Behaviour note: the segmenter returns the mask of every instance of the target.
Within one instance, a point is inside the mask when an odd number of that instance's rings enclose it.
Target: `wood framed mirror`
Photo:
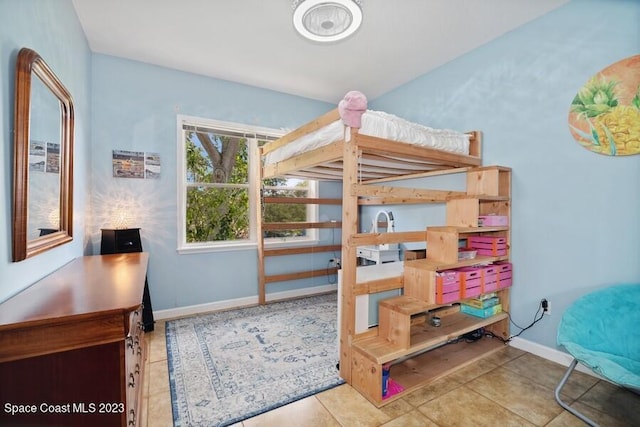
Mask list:
[[[72,241],[73,179],[74,108],[71,95],[40,55],[31,49],[23,48],[18,53],[16,69],[15,91],[13,197],[13,262],[20,261],[65,243]]]

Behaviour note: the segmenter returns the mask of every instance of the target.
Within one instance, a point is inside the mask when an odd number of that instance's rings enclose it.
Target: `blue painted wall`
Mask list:
[[[513,167],[512,204],[512,255],[515,275],[511,306],[513,317],[522,327],[531,321],[541,298],[548,298],[551,304],[551,315],[521,337],[554,348],[557,327],[562,311],[576,298],[593,289],[620,282],[640,282],[640,155],[615,158],[592,153],[580,147],[571,136],[567,122],[569,106],[578,90],[592,75],[612,63],[640,52],[640,2],[628,0],[577,0],[375,100],[372,106],[427,125],[467,130],[478,129],[484,133],[483,154],[485,164],[498,164]],[[399,210],[395,218],[403,218]]]
[[[92,109],[93,150],[92,165],[92,205],[93,217],[91,231],[95,252],[99,251],[100,229],[112,227],[114,207],[125,208],[130,219],[129,226],[140,227],[145,251],[150,251],[149,280],[154,310],[188,306],[257,295],[257,249],[180,255],[177,251],[177,179],[176,175],[177,131],[177,114],[276,128],[294,128],[330,109],[332,105],[275,92],[200,76],[109,56],[93,54]],[[113,149],[160,153],[162,176],[156,180],[112,178],[111,158]],[[326,267],[328,256],[300,256],[295,261],[297,269],[302,270]],[[269,293],[326,282],[316,280],[269,285]],[[275,274],[285,267],[291,272],[291,259],[270,259],[269,272]],[[331,235],[323,232],[320,238],[330,241]],[[322,214],[339,217],[339,213],[328,211]]]
[[[0,176],[0,186],[2,205],[0,213],[0,232],[2,236],[0,247],[0,301],[4,300],[76,257],[83,255],[87,217],[88,196],[91,190],[91,176],[88,172],[91,152],[90,123],[90,95],[91,53],[74,9],[70,0],[32,0],[26,1],[0,0],[0,139],[2,147],[0,151],[0,162],[2,169]],[[72,242],[18,263],[11,263],[12,204],[14,92],[15,70],[17,54],[22,47],[28,47],[38,52],[57,75],[73,96],[75,109],[74,220],[73,224],[74,238]]]

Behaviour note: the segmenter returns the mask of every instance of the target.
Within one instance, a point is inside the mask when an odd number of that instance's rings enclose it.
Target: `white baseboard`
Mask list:
[[[155,320],[164,320],[223,310],[231,309],[254,305],[259,303],[258,295],[247,297],[227,300],[176,308],[171,309],[159,310],[153,312]],[[266,294],[266,299],[268,302],[278,300],[296,298],[329,292],[337,290],[337,285],[323,285],[319,286]]]
[[[573,358],[570,354],[530,341],[518,337],[514,337],[510,342],[511,346],[559,364],[568,367],[573,360]],[[602,377],[598,375],[588,368],[579,363],[575,369],[579,371],[593,376],[602,380]]]

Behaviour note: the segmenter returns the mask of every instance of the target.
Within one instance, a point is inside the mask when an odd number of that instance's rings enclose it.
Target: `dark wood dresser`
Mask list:
[[[61,426],[139,426],[144,362],[146,357],[142,317],[142,301],[148,261],[148,253],[132,253],[81,257],[74,260],[11,298],[0,304],[0,425]]]

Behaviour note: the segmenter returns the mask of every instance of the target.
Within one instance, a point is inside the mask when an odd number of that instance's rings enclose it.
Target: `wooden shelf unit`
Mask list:
[[[471,344],[463,342],[453,344],[461,335],[483,328],[504,340],[509,337],[509,321],[506,313],[509,309],[510,288],[497,291],[504,311],[488,318],[475,317],[459,312],[458,301],[448,304],[436,304],[436,272],[461,267],[510,260],[510,226],[498,227],[478,227],[478,216],[492,214],[510,216],[511,169],[498,166],[465,169],[467,180],[466,194],[452,193],[444,199],[447,211],[445,226],[428,227],[426,231],[426,258],[404,262],[403,295],[379,301],[379,326],[354,337],[351,347],[351,385],[376,406],[380,407],[504,347],[502,339],[485,337]],[[502,256],[480,256],[470,260],[458,260],[459,243],[468,237],[483,235],[507,238],[507,254]],[[382,377],[383,365],[390,365],[390,377],[405,389],[401,392],[386,399],[382,395]],[[435,312],[442,319],[439,327],[432,326],[429,321]]]

